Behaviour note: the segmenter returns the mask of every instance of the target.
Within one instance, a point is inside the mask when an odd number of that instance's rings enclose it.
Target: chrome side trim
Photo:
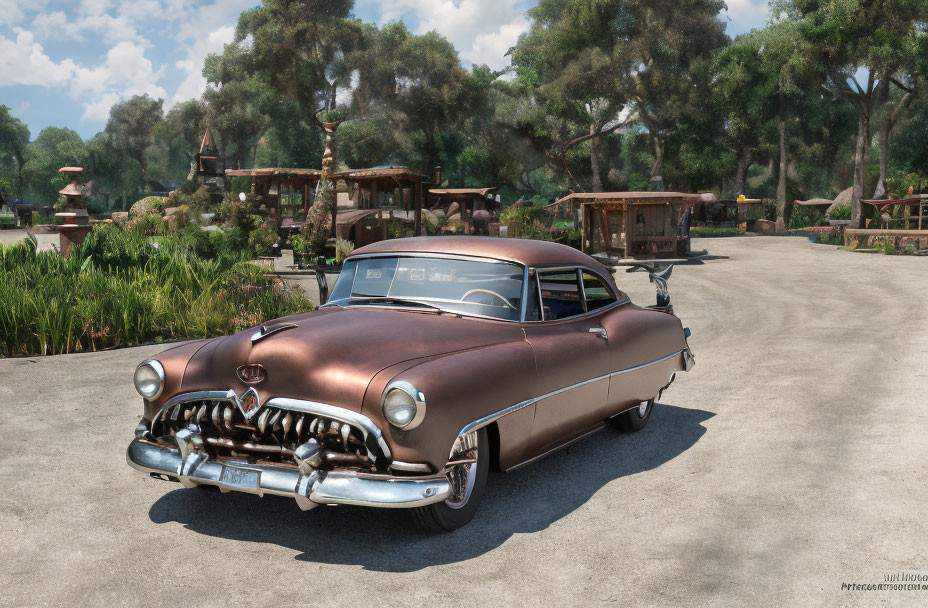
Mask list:
[[[392,454],[382,432],[377,425],[367,417],[357,412],[334,406],[317,402],[277,397],[266,400],[264,405],[281,409],[305,413],[316,414],[350,424],[360,429],[365,435],[365,440],[369,437],[374,439],[387,459],[392,459]]]
[[[680,355],[686,351],[682,349],[671,354],[651,362],[603,375],[570,385],[513,405],[474,421],[465,426],[458,435],[463,435],[488,425],[503,417],[543,400],[586,385],[592,383],[635,371],[664,362]]]

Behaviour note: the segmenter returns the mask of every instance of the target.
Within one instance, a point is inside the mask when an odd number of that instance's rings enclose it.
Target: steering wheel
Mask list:
[[[467,301],[468,297],[474,294],[481,294],[479,293],[487,294],[501,301],[504,306],[512,310],[517,310],[517,308],[506,298],[496,292],[485,289],[473,289],[468,291],[461,297],[461,301]],[[479,304],[482,302],[473,302]]]

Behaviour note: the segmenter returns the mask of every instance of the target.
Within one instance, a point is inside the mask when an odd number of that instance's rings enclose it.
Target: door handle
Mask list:
[[[596,334],[603,339],[608,341],[608,333],[605,328],[599,327],[593,327],[589,329],[589,333]]]

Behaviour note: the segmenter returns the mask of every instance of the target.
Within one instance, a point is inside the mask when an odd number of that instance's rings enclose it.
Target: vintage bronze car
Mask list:
[[[630,432],[647,425],[654,401],[679,373],[694,365],[685,330],[670,308],[665,277],[653,275],[663,294],[657,307],[637,307],[617,287],[608,269],[591,257],[563,245],[537,241],[475,237],[442,237],[389,240],[358,249],[348,257],[328,302],[318,310],[273,321],[233,336],[182,344],[138,366],[135,386],[144,399],[144,414],[127,454],[130,465],[155,477],[191,486],[217,486],[222,490],[293,497],[303,510],[325,503],[412,509],[420,524],[449,531],[470,521],[479,503],[490,468],[509,471],[567,446],[612,422]]]

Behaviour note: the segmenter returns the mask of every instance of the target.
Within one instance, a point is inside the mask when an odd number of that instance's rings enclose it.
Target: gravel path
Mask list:
[[[340,507],[301,512],[290,500],[192,490],[146,478],[126,465],[124,453],[141,409],[130,380],[135,365],[161,348],[0,361],[0,538],[5,558],[0,574],[0,605],[240,606],[471,605],[855,605],[923,605],[928,591],[842,592],[841,582],[876,583],[895,571],[928,573],[928,402],[928,264],[924,259],[851,254],[796,238],[756,237],[698,241],[719,259],[676,268],[670,284],[677,312],[692,330],[697,366],[666,392],[647,429],[632,437],[606,431],[516,473],[492,475],[476,521],[453,534],[434,535],[415,529],[405,513]],[[617,276],[636,301],[650,304],[654,295],[643,272]]]

